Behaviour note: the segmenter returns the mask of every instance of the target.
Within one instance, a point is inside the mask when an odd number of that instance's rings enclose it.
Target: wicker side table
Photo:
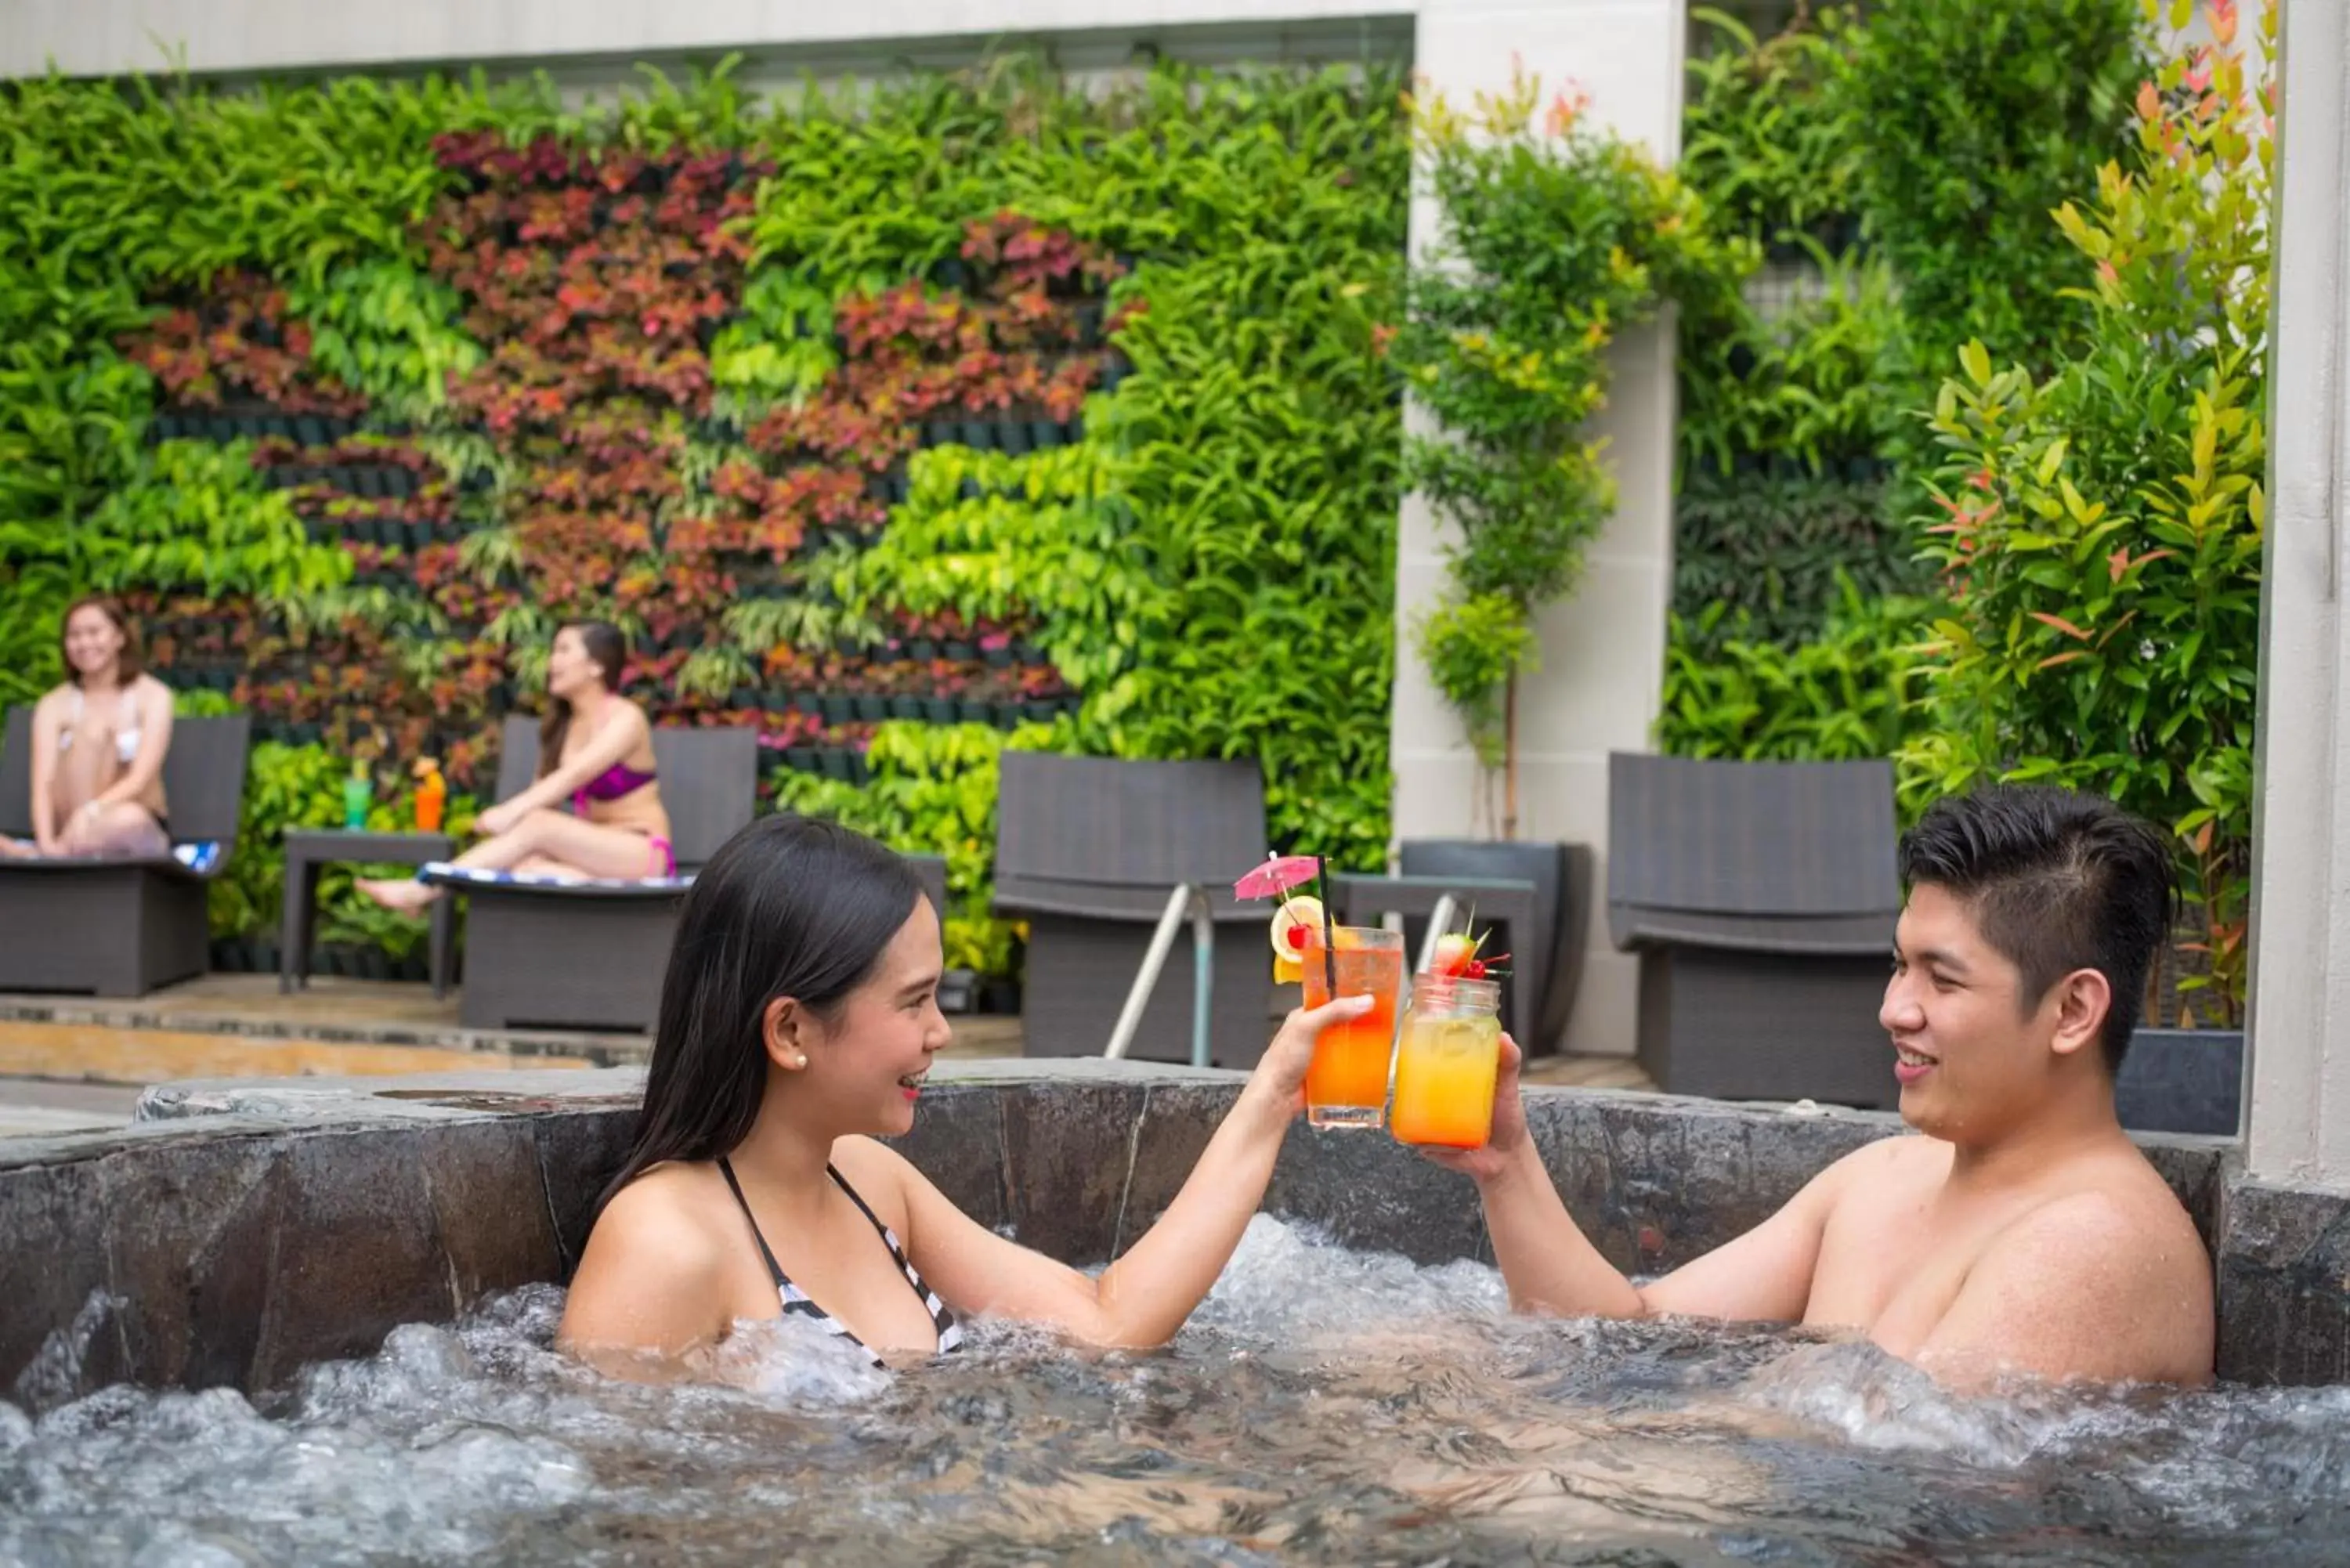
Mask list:
[[[457,841],[443,834],[310,830],[286,834],[281,943],[280,992],[288,992],[307,982],[309,952],[315,921],[318,868],[329,863],[384,863],[415,866],[452,857]],[[452,902],[445,897],[431,906],[429,916],[430,979],[435,999],[446,996],[452,961]]]

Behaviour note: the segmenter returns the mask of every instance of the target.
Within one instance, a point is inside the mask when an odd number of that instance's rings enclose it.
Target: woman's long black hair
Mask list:
[[[600,670],[607,691],[617,694],[622,689],[627,649],[626,640],[617,627],[601,619],[567,623],[565,628],[577,631],[585,653]],[[547,712],[542,720],[537,777],[545,777],[558,766],[574,712],[569,701],[550,696]]]
[[[769,1064],[764,1040],[764,1017],[772,1002],[787,995],[821,1016],[868,978],[925,892],[909,863],[877,841],[830,822],[781,815],[758,820],[731,838],[701,871],[684,901],[665,977],[641,1114],[632,1147],[601,1202],[657,1163],[705,1160],[730,1153],[748,1137],[761,1105]]]

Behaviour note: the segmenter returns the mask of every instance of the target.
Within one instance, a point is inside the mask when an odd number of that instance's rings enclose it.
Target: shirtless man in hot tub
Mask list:
[[[1836,1161],[1757,1229],[1651,1282],[1636,1286],[1605,1260],[1570,1218],[1525,1130],[1513,1044],[1506,1046],[1490,1145],[1430,1158],[1476,1179],[1500,1268],[1519,1311],[1620,1317],[1678,1314],[1856,1329],[1950,1386],[1979,1386],[2005,1376],[2200,1384],[2214,1368],[2214,1296],[2210,1259],[2188,1212],[2116,1121],[2113,1085],[2177,898],[2170,849],[2156,832],[2104,800],[2048,788],[1996,787],[1938,803],[1900,845],[1908,894],[1879,1020],[1891,1036],[1903,1119],[1922,1137],[1891,1136]]]

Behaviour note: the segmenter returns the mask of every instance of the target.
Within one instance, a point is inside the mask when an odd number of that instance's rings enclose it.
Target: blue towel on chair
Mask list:
[[[435,886],[509,886],[544,888],[582,887],[613,888],[685,889],[693,885],[691,873],[672,877],[629,878],[593,878],[465,867],[448,861],[427,862],[418,872],[418,879]]]
[[[196,876],[211,876],[224,861],[224,847],[218,841],[202,840],[175,844],[170,850],[170,857]],[[90,856],[37,857],[54,864],[75,864],[86,862],[92,865],[106,864],[108,857]]]
[[[223,859],[223,846],[216,841],[192,841],[173,846],[171,852],[173,858],[197,876],[208,876],[217,869]]]

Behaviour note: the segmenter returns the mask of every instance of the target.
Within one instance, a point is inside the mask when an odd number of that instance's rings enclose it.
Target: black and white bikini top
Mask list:
[[[827,1174],[871,1223],[887,1248],[893,1262],[930,1314],[936,1331],[938,1354],[946,1354],[961,1347],[963,1331],[949,1307],[926,1286],[892,1231],[883,1222],[836,1168],[827,1165]],[[721,1156],[716,1163],[751,1227],[785,1314],[809,1317],[820,1323],[828,1333],[869,1350],[845,1324],[828,1314],[785,1274],[763,1235],[728,1159]],[[884,1365],[877,1355],[875,1365]]]

